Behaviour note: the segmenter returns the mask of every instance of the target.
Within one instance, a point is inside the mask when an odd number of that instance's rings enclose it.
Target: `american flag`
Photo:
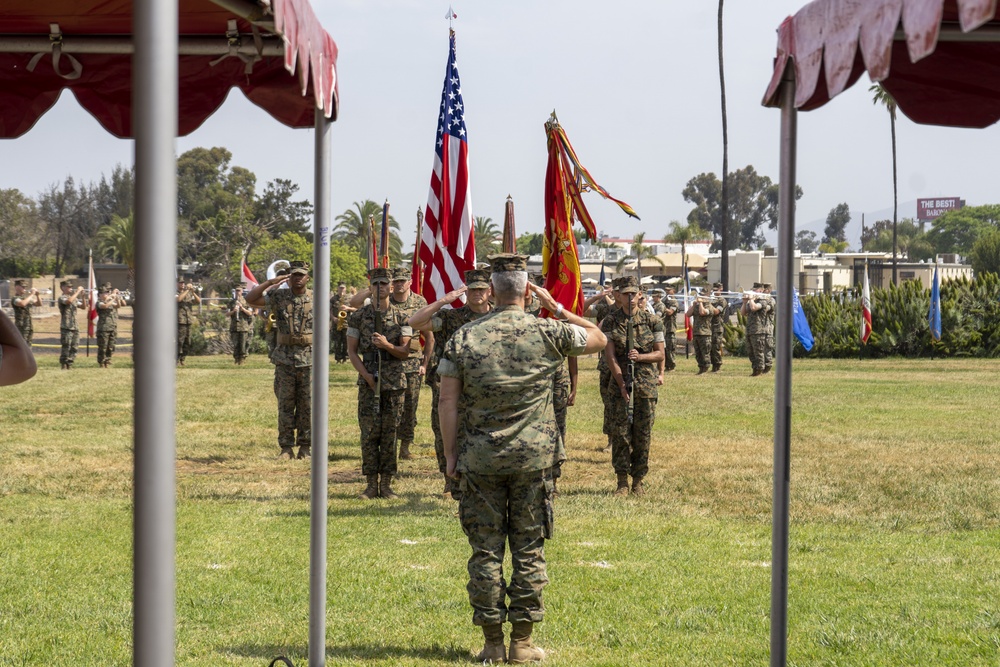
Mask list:
[[[425,216],[423,221],[422,242],[419,255],[424,271],[421,293],[430,303],[464,284],[464,271],[474,269],[476,264],[468,157],[467,130],[465,120],[465,111],[456,59],[455,33],[451,30],[449,54],[437,127],[434,164]]]

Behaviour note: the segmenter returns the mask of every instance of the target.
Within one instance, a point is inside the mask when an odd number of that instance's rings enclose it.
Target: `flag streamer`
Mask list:
[[[942,333],[941,312],[940,286],[939,277],[939,267],[936,262],[933,278],[931,293],[930,306],[928,318],[930,332],[935,341],[940,341]]]
[[[872,326],[871,303],[869,282],[868,269],[868,265],[866,261],[864,272],[862,300],[862,316],[860,334],[861,344],[867,344],[872,331]]]
[[[384,268],[390,268],[389,251],[389,230],[390,226],[389,219],[389,203],[386,199],[383,208],[382,223],[379,244],[379,250],[378,254],[380,258],[380,265]]]

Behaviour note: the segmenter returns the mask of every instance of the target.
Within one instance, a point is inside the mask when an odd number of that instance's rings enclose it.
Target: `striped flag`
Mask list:
[[[464,272],[475,268],[476,260],[471,202],[467,133],[464,105],[456,60],[456,43],[454,31],[450,31],[450,47],[436,134],[434,165],[424,220],[419,258],[424,267],[422,294],[429,303],[464,284]]]
[[[861,344],[867,344],[872,330],[872,321],[870,292],[867,261],[865,267],[863,283],[862,304],[862,318],[860,330]]]
[[[249,268],[244,257],[242,262],[241,277],[241,281],[244,285],[244,289],[248,291],[259,284],[252,272]]]
[[[87,325],[88,337],[94,337],[96,322],[98,317],[97,306],[98,292],[96,279],[93,264],[92,252],[91,251],[89,261],[88,288],[88,302]]]

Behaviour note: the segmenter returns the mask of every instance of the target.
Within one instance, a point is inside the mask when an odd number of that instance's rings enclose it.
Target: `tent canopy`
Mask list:
[[[337,118],[336,44],[320,24],[307,0],[179,0],[179,137],[196,130],[224,101],[231,87],[239,87],[248,99],[280,122],[291,127],[314,127],[314,109],[322,109],[326,118]],[[47,0],[43,2],[13,2],[4,7],[0,33],[0,138],[18,137],[28,131],[55,102],[64,88],[71,90],[81,105],[109,132],[118,137],[132,137],[132,0]],[[297,73],[299,86],[290,86],[287,73]]]
[[[808,111],[819,107],[855,83],[866,69],[873,81],[880,82],[896,101],[899,109],[916,123],[979,128],[988,126],[1000,119],[1000,27],[995,0],[815,0],[784,21],[778,29],[778,44],[773,74],[763,101],[766,106],[778,106],[782,74],[790,61],[794,67],[796,80],[795,108]]]

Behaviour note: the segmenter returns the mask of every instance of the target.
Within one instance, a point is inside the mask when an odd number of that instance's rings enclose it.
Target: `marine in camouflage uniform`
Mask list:
[[[752,367],[752,376],[758,376],[764,373],[769,360],[768,343],[769,312],[773,310],[773,302],[768,295],[761,293],[763,289],[760,283],[754,283],[753,290],[760,296],[751,297],[745,294],[741,309],[746,319],[746,338],[748,353]]]
[[[200,297],[192,284],[179,282],[177,300],[178,307],[177,312],[177,364],[182,367],[190,351],[191,343],[191,327],[196,321],[193,311],[193,305],[202,303]]]
[[[552,404],[553,377],[566,356],[596,351],[604,340],[591,322],[565,313],[572,323],[534,317],[523,309],[526,257],[514,255],[493,255],[493,280],[497,306],[493,312],[463,327],[450,338],[437,370],[442,379],[441,416],[449,474],[460,476],[462,492],[458,515],[473,552],[468,562],[469,582],[467,587],[475,625],[482,627],[486,643],[476,661],[514,663],[541,660],[545,653],[531,643],[532,625],[543,620],[542,590],[547,583],[544,553],[544,541],[552,537],[553,515],[551,468],[564,457]],[[565,315],[546,291],[531,286],[544,306],[558,317]],[[503,559],[509,545],[513,570],[508,584],[503,577]],[[503,623],[508,620],[513,624],[509,657],[505,651]]]
[[[728,302],[722,295],[723,284],[716,281],[713,285],[713,292],[711,298],[711,304],[714,310],[711,320],[711,354],[712,372],[719,372],[723,363],[722,356],[724,337],[724,330],[725,314],[728,307]]]
[[[77,354],[79,338],[79,331],[76,316],[76,310],[85,308],[86,304],[80,297],[84,290],[80,286],[73,292],[73,285],[68,281],[61,281],[60,286],[62,293],[57,301],[60,314],[60,339],[61,347],[60,360],[61,368],[69,370],[74,362]]]
[[[608,438],[606,446],[597,448],[603,452],[609,452],[611,448],[611,419],[609,401],[607,393],[611,376],[611,372],[604,354],[598,354],[597,368],[599,375],[599,391],[604,409],[602,428],[603,432]],[[588,313],[594,317],[598,326],[603,322],[612,311],[619,308],[618,302],[620,298],[618,290],[619,278],[612,281],[611,304],[604,297],[589,307]]]
[[[767,343],[765,351],[765,356],[763,373],[767,373],[771,371],[775,352],[776,343],[774,334],[776,310],[773,297],[771,296],[772,286],[770,283],[762,283],[762,290],[767,296],[771,304],[771,308],[768,312]]]
[[[99,367],[109,367],[115,348],[118,318],[118,309],[125,304],[117,290],[112,290],[110,283],[105,283],[99,290],[97,306],[98,319],[96,327],[97,345],[97,359]]]
[[[712,319],[715,313],[716,309],[709,298],[699,296],[690,305],[686,314],[691,318],[692,334],[697,362],[699,370],[698,375],[708,372],[711,359],[712,333]]]
[[[358,417],[361,433],[362,472],[366,477],[367,485],[359,498],[366,499],[397,497],[390,486],[397,469],[396,448],[397,429],[401,420],[407,379],[403,362],[409,355],[409,341],[413,333],[403,312],[391,305],[390,288],[391,270],[387,268],[375,268],[370,273],[372,292],[371,302],[349,316],[347,334],[349,359],[358,372]]]
[[[292,459],[296,457],[293,447],[299,445],[297,458],[303,459],[311,456],[311,397],[312,341],[314,321],[312,292],[306,287],[309,276],[309,264],[301,261],[291,261],[288,275],[267,280],[250,290],[246,297],[247,304],[252,307],[265,307],[275,317],[274,326],[276,343],[271,359],[274,365],[274,390],[278,407],[278,442],[280,449],[279,458]],[[290,289],[275,288],[287,282]]]
[[[446,343],[456,331],[464,325],[477,319],[489,312],[489,271],[475,269],[464,272],[465,286],[447,294],[440,299],[421,309],[410,318],[410,323],[420,330],[433,334],[433,352],[428,366],[425,380],[432,390],[431,424],[435,439],[435,450],[439,471],[445,479],[443,494],[455,500],[460,498],[461,492],[458,484],[446,475],[446,461],[439,419],[440,381],[436,372],[436,367],[443,354]],[[447,304],[454,302],[462,294],[466,294],[467,303],[458,308],[446,308]]]
[[[676,366],[675,356],[676,342],[677,314],[680,309],[679,305],[675,297],[673,288],[667,288],[669,291],[663,301],[665,307],[666,313],[663,319],[665,338],[665,358],[664,365],[667,372],[675,370]]]
[[[644,495],[643,479],[647,474],[651,433],[654,423],[657,398],[657,362],[663,358],[664,332],[661,319],[636,307],[639,289],[635,276],[625,276],[618,280],[624,308],[611,313],[602,323],[601,328],[607,338],[606,354],[612,375],[607,392],[611,411],[612,462],[617,478],[616,496],[629,493],[628,476],[632,477],[632,494]],[[630,359],[634,364],[634,375],[630,394],[626,386]],[[634,406],[632,423],[628,419],[628,399],[631,394]],[[628,347],[628,331],[630,323],[633,331],[633,348]]]
[[[337,363],[347,362],[346,318],[343,327],[340,326],[338,314],[343,311],[349,314],[355,310],[349,306],[350,297],[344,283],[340,283],[336,294],[331,297],[330,314],[331,312],[330,351]]]
[[[31,347],[33,336],[33,325],[30,308],[41,305],[40,297],[35,289],[26,291],[22,280],[15,280],[15,295],[11,300],[14,316],[14,323],[26,343]]]
[[[397,433],[399,444],[398,457],[402,460],[412,459],[410,448],[413,444],[420,393],[427,361],[433,346],[429,345],[427,350],[421,349],[420,335],[412,335],[409,342],[410,354],[403,362],[406,376],[406,388],[404,392],[403,414]],[[408,268],[401,267],[392,270],[392,292],[390,298],[391,305],[402,312],[407,319],[417,311],[427,305],[427,300],[410,290],[411,274]]]
[[[229,302],[230,334],[235,365],[242,365],[249,353],[250,344],[253,331],[253,323],[254,315],[242,292],[242,283],[237,283],[234,287],[234,298]]]

